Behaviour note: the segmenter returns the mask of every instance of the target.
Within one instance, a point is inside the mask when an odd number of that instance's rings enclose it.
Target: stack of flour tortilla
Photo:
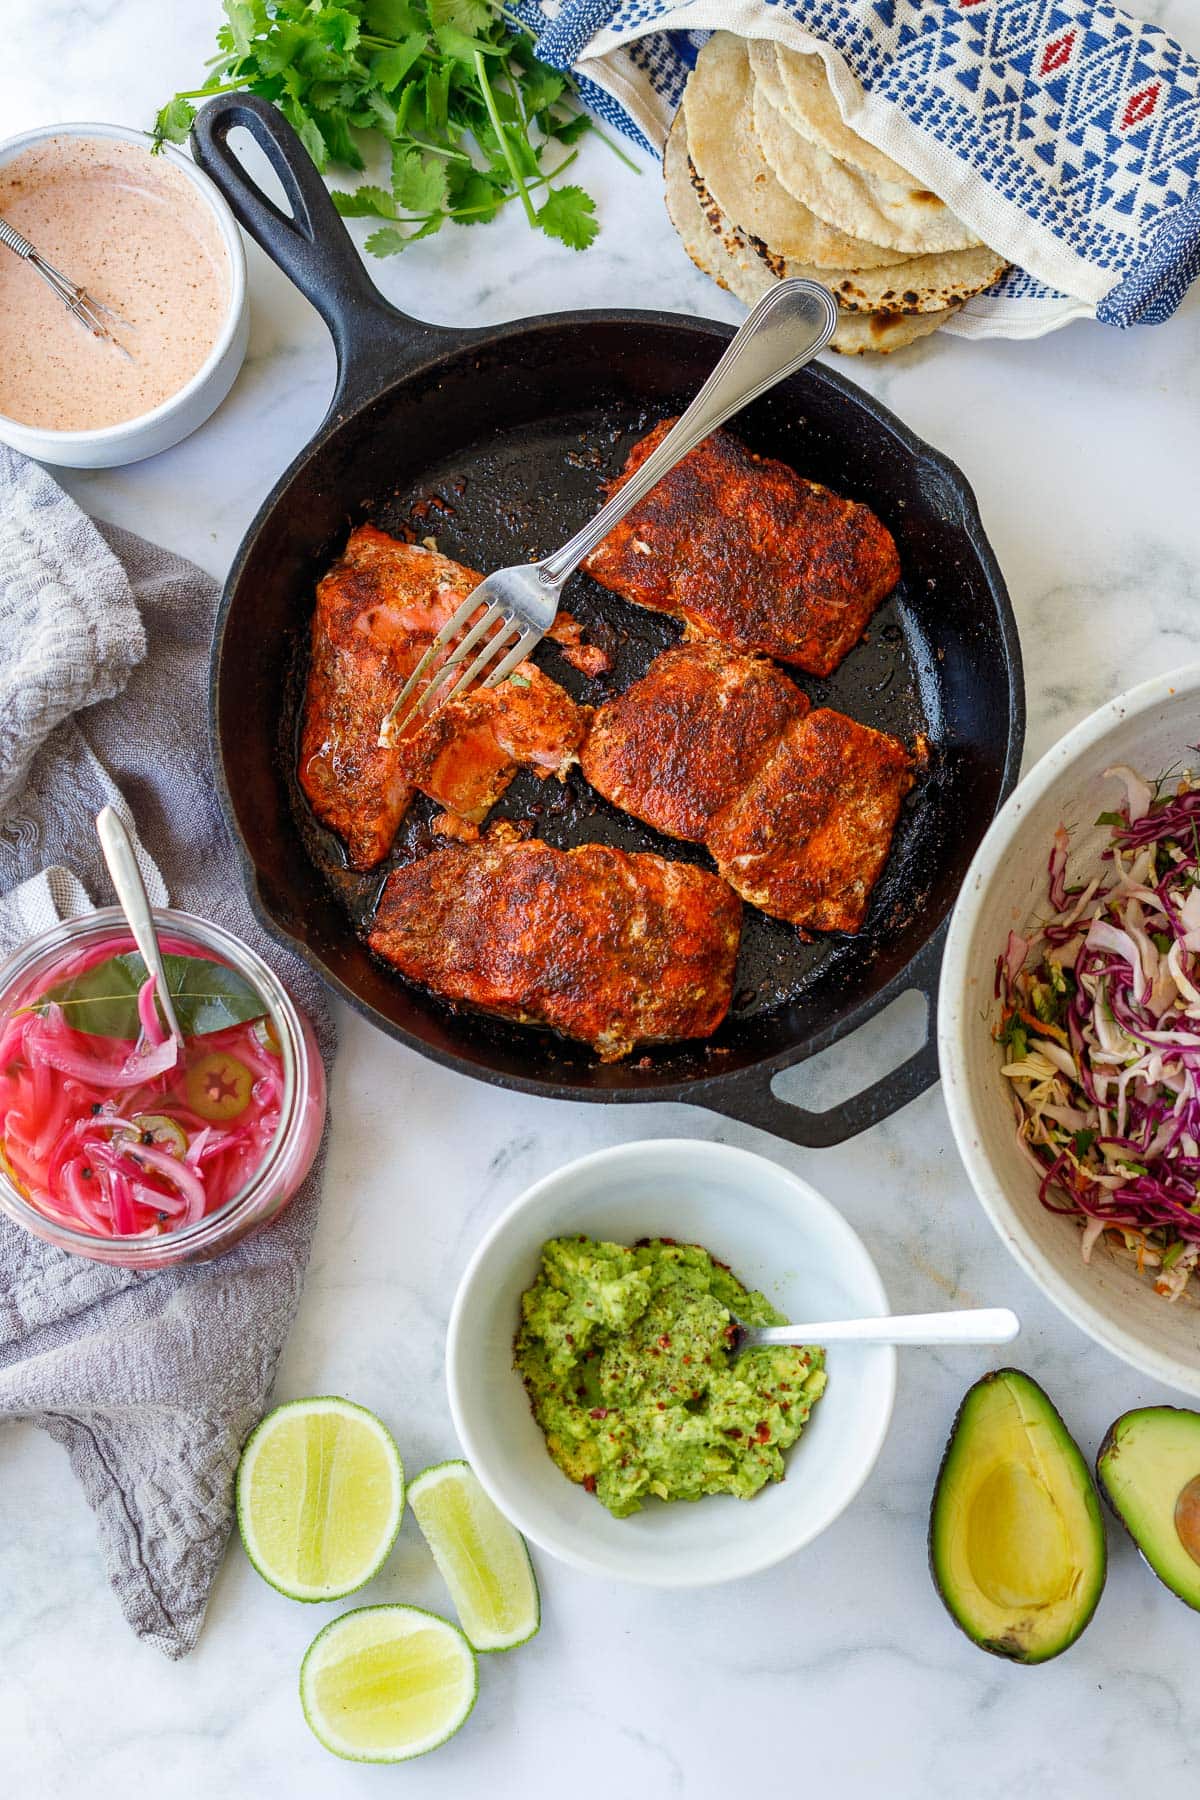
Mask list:
[[[939,199],[844,123],[819,57],[716,31],[699,54],[665,150],[666,199],[672,221],[695,265],[749,305],[777,280],[795,276],[815,278],[830,288],[839,302],[840,320],[831,346],[848,354],[891,351],[935,330],[967,299],[991,286],[1008,267]]]

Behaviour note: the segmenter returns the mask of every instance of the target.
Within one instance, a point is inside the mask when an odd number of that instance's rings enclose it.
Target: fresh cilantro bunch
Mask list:
[[[390,186],[366,185],[332,196],[344,217],[375,216],[386,222],[366,240],[369,251],[387,256],[437,232],[448,219],[464,225],[490,220],[517,199],[530,225],[578,250],[588,247],[598,232],[594,201],[581,187],[555,183],[578,154],[575,144],[594,124],[578,105],[570,78],[536,60],[526,36],[489,0],[224,0],[225,23],[217,33],[218,51],[203,87],[176,95],[157,115],[156,140],[184,141],[196,112],[191,102],[225,91],[250,91],[277,104],[322,172],[332,164],[365,169],[359,134],[376,134],[386,141],[390,162]]]

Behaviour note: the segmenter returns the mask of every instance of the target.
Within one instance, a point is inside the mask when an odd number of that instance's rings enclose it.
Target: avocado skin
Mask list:
[[[1099,1498],[1086,1461],[1049,1396],[1034,1378],[1012,1366],[986,1373],[966,1391],[955,1415],[933,1488],[927,1537],[927,1552],[932,1583],[953,1622],[975,1647],[1027,1667],[1053,1660],[1076,1642],[1093,1618],[1107,1580],[1107,1544]],[[1087,1484],[1088,1510],[1094,1524],[1101,1568],[1094,1595],[1065,1640],[1044,1651],[1033,1652],[1028,1645],[1012,1637],[983,1638],[975,1635],[958,1613],[950,1596],[945,1592],[937,1568],[935,1533],[939,1494],[968,1408],[977,1391],[1007,1378],[1015,1378],[1037,1392],[1042,1404],[1074,1451]]]
[[[1151,1556],[1125,1518],[1110,1489],[1105,1472],[1106,1460],[1118,1449],[1121,1429],[1144,1412],[1168,1413],[1187,1418],[1196,1416],[1192,1409],[1163,1405],[1150,1408],[1134,1408],[1122,1414],[1110,1425],[1098,1450],[1096,1461],[1097,1483],[1108,1510],[1118,1522],[1127,1538],[1132,1542],[1143,1562],[1161,1584],[1177,1599],[1194,1610],[1200,1611],[1200,1566],[1196,1571],[1197,1595],[1193,1598],[1169,1581],[1157,1567]]]

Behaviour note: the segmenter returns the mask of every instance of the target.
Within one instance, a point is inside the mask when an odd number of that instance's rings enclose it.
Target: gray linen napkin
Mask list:
[[[328,1063],[335,1040],[317,985],[305,966],[279,952],[253,922],[216,802],[208,750],[206,669],[217,587],[194,566],[129,534],[91,523],[43,470],[0,445],[0,954],[49,924],[112,899],[92,823],[106,802],[138,825],[139,858],[151,897],[216,920],[264,954],[313,1021]],[[278,1221],[216,1261],[145,1275],[114,1269],[60,1252],[0,1218],[0,1418],[30,1418],[63,1443],[98,1519],[106,1569],[130,1625],[172,1657],[183,1656],[196,1640],[230,1524],[233,1474],[242,1440],[262,1413],[298,1299],[318,1204],[322,1150],[314,1171]]]

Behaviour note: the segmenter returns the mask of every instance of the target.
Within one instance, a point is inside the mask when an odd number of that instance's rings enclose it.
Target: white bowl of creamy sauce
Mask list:
[[[154,154],[146,134],[122,127],[82,122],[32,131],[0,144],[0,216],[28,239],[42,255],[111,312],[112,342],[92,335],[25,261],[0,247],[0,439],[40,460],[72,467],[108,467],[141,459],[173,445],[207,419],[228,393],[244,359],[248,332],[245,261],[237,225],[220,193],[186,156],[169,146]]]

